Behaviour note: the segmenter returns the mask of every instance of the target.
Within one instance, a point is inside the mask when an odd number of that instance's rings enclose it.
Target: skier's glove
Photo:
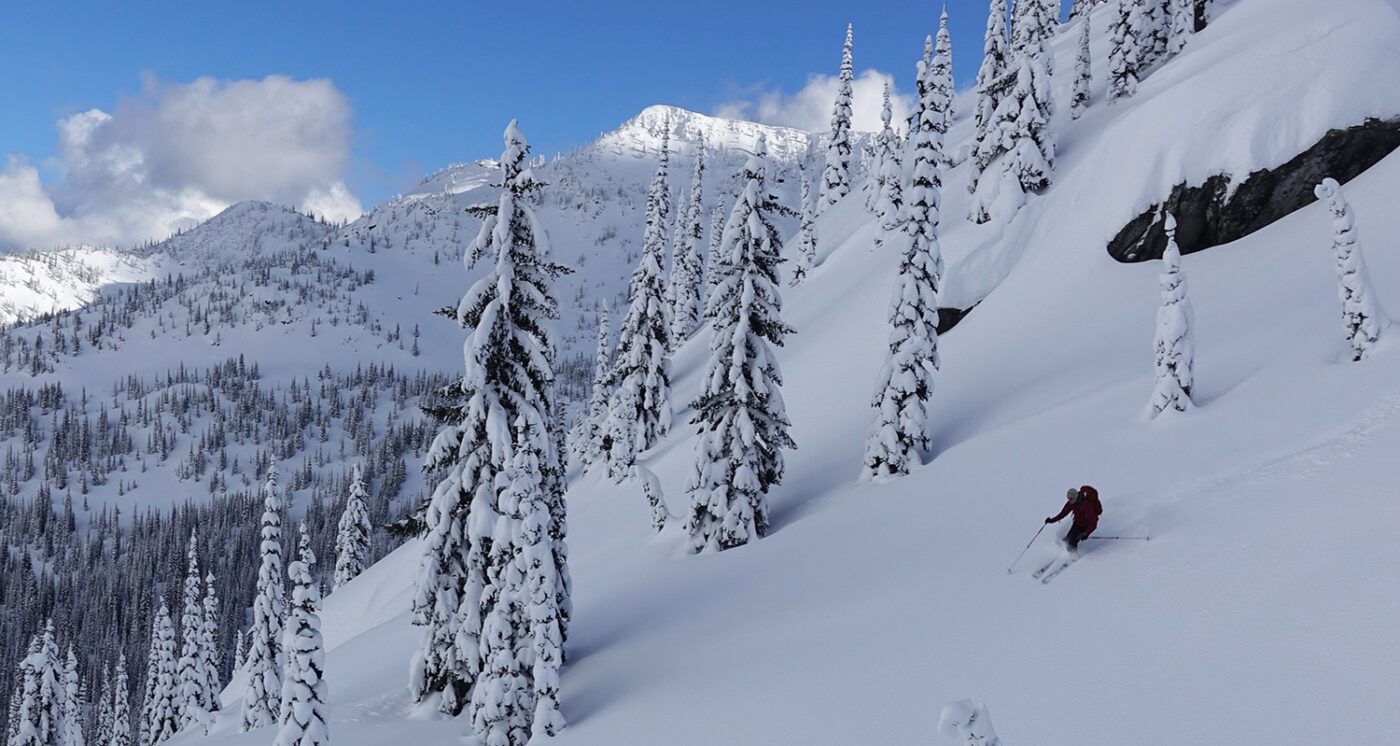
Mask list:
[[[1044,520],[1045,524],[1050,524],[1054,522],[1052,517],[1048,517]]]

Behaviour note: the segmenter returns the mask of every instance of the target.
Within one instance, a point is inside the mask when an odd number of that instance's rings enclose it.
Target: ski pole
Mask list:
[[[1151,536],[1090,536],[1085,539],[1088,540],[1139,540],[1150,541]]]
[[[1024,555],[1029,548],[1039,536],[1047,524],[1042,524],[1040,528],[1016,559],[1007,569],[1007,574],[1012,574],[1014,567]]]

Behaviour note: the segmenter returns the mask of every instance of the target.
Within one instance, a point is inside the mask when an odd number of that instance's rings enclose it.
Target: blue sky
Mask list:
[[[57,158],[56,121],[96,107],[111,113],[151,84],[182,85],[203,76],[221,80],[261,79],[275,73],[295,79],[328,78],[349,103],[348,153],[342,177],[356,197],[368,206],[412,185],[426,172],[453,161],[494,155],[504,123],[516,116],[537,152],[548,153],[584,143],[652,103],[669,103],[705,112],[769,91],[796,92],[812,73],[834,74],[846,21],[855,23],[857,70],[872,68],[893,73],[900,88],[909,89],[923,37],[937,29],[937,6],[924,0],[865,3],[814,0],[670,2],[530,2],[378,3],[361,2],[229,3],[11,3],[0,26],[0,57],[9,80],[0,92],[0,152],[25,158],[46,185],[60,179],[69,166]],[[949,5],[954,38],[955,71],[960,87],[975,77],[986,13],[986,0],[954,0]]]

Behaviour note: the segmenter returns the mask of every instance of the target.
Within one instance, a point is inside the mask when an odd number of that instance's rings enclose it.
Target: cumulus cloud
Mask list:
[[[821,133],[828,129],[839,82],[837,76],[809,75],[805,87],[793,93],[771,90],[759,90],[749,96],[723,104],[716,109],[715,115],[795,128]],[[913,111],[913,97],[900,94],[893,86],[893,76],[873,69],[864,71],[853,80],[852,91],[853,128],[858,131],[880,131],[883,90],[886,83],[891,84],[893,121],[898,129]]]
[[[362,207],[343,182],[349,154],[350,106],[342,93],[328,80],[298,80],[276,75],[259,80],[220,81],[205,77],[183,85],[146,80],[139,94],[123,99],[112,113],[94,109],[58,121],[58,153],[53,162],[57,179],[45,185],[35,167],[22,158],[11,156],[0,176],[0,246],[45,246],[63,243],[126,244],[163,237],[208,218],[238,200],[259,199],[298,206],[333,219],[357,217]]]

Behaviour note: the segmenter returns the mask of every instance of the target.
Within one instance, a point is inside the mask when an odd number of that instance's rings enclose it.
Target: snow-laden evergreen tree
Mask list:
[[[279,727],[274,746],[325,746],[329,741],[324,709],[327,695],[324,679],[324,652],[320,628],[318,588],[311,573],[316,560],[304,522],[300,527],[298,558],[288,565],[288,575],[293,587],[289,615],[283,641],[286,660],[280,697]]]
[[[600,301],[598,305],[594,371],[589,401],[576,426],[575,455],[585,470],[605,457],[608,444],[606,439],[609,411],[608,404],[611,392],[611,337],[608,308],[606,302]]]
[[[1169,47],[1172,20],[1167,5],[1171,0],[1138,0],[1140,7],[1140,22],[1138,38],[1140,42],[1140,58],[1142,67],[1147,68],[1161,61],[1166,57]]]
[[[924,120],[922,108],[926,99],[925,91],[930,82],[930,76],[934,60],[934,43],[932,35],[925,37],[922,57],[918,65],[915,81],[915,109],[909,118],[905,145],[912,145],[912,137],[920,123]]]
[[[246,731],[274,723],[281,692],[281,672],[285,660],[281,645],[282,630],[286,613],[281,524],[282,500],[277,481],[277,467],[270,463],[263,491],[264,507],[261,519],[260,564],[257,581],[257,592],[252,609],[252,625],[248,633],[248,646],[244,668],[247,678],[241,713],[241,730]]]
[[[768,529],[767,489],[780,482],[783,474],[783,450],[795,447],[780,390],[782,378],[771,345],[781,345],[785,335],[793,330],[782,321],[777,275],[782,240],[772,219],[784,211],[768,186],[766,141],[761,139],[739,176],[743,185],[726,224],[721,248],[723,275],[707,305],[706,318],[711,322],[710,357],[692,422],[700,424],[696,466],[689,488],[693,504],[686,525],[692,552],[737,547],[762,537]]]
[[[877,228],[874,244],[876,251],[882,247],[886,235],[900,230],[905,218],[903,206],[902,182],[904,177],[900,154],[899,139],[892,128],[892,114],[890,85],[886,82],[883,93],[882,130],[877,137],[875,171],[868,183],[868,206],[876,218]]]
[[[1161,305],[1158,311],[1154,343],[1155,355],[1155,382],[1150,404],[1150,416],[1155,417],[1165,411],[1186,412],[1194,407],[1191,397],[1193,378],[1194,346],[1192,329],[1193,314],[1181,265],[1181,255],[1175,238],[1176,220],[1168,212],[1163,221],[1168,241],[1163,256],[1163,268],[1160,275]]]
[[[337,527],[336,559],[334,587],[338,588],[358,576],[369,563],[371,525],[366,502],[368,494],[364,484],[360,463],[356,463],[353,468],[344,509]]]
[[[183,590],[183,601],[181,619],[181,643],[180,654],[176,666],[176,695],[175,704],[180,727],[184,728],[204,721],[207,716],[205,705],[213,698],[213,694],[207,691],[208,677],[204,667],[205,660],[204,643],[204,615],[200,569],[198,559],[198,547],[196,534],[191,532],[186,554],[187,570]]]
[[[838,83],[838,90],[834,105],[819,196],[818,213],[835,204],[850,191],[850,177],[852,109],[853,64],[852,60],[853,32],[852,25],[848,24],[844,41]]]
[[[886,478],[906,474],[920,459],[920,451],[927,448],[927,404],[932,395],[934,374],[938,368],[938,301],[943,265],[937,233],[940,216],[942,137],[932,119],[937,114],[935,105],[922,107],[929,119],[916,130],[912,180],[905,195],[906,229],[910,234],[891,301],[889,317],[892,328],[885,362],[879,374],[872,404],[877,413],[866,440],[861,480]],[[937,95],[932,88],[925,95]]]
[[[953,118],[954,82],[952,67],[952,52],[951,37],[948,26],[948,13],[946,3],[941,12],[939,28],[936,39],[935,51],[931,64],[919,70],[919,77],[926,78],[925,88],[932,94],[927,105],[933,109],[932,125],[941,136],[946,136]]]
[[[1169,27],[1167,49],[1167,53],[1169,57],[1177,55],[1184,49],[1190,36],[1195,33],[1195,9],[1193,0],[1168,0],[1167,10],[1169,17]]]
[[[151,649],[154,655],[147,663],[148,698],[143,706],[143,720],[142,743],[146,746],[155,746],[171,738],[180,728],[178,705],[178,683],[176,673],[176,644],[175,633],[167,605],[162,601],[153,624]]]
[[[20,690],[17,697],[19,701],[10,729],[9,746],[54,746],[58,741],[61,713],[56,693],[46,695],[46,689],[57,690],[58,678],[54,670],[55,664],[45,652],[45,647],[41,637],[37,635],[32,637],[25,657],[20,663]]]
[[[1092,65],[1090,46],[1091,31],[1090,24],[1090,14],[1085,13],[1079,18],[1078,45],[1075,68],[1075,76],[1071,101],[1071,117],[1077,120],[1089,106],[1091,97]]]
[[[549,538],[549,508],[541,478],[539,428],[528,411],[522,411],[515,428],[514,456],[504,478],[499,500],[500,517],[496,520],[488,587],[484,595],[492,601],[482,627],[482,671],[472,695],[472,720],[475,733],[482,743],[503,746],[523,746],[536,732],[554,736],[565,724],[558,708],[558,669],[563,659],[560,614],[554,590],[558,586]]]
[[[131,711],[129,697],[129,682],[124,653],[119,653],[115,671],[112,698],[112,722],[109,740],[105,746],[132,746]]]
[[[1058,25],[1059,0],[1026,0],[1022,2],[1015,2],[1012,7],[1013,23],[1011,30],[1011,58],[1030,53],[1040,58],[1041,64],[1047,75],[1054,75],[1053,55],[1048,53],[1048,46]]]
[[[987,25],[984,38],[984,55],[978,74],[976,86],[976,105],[974,113],[975,134],[972,151],[969,191],[975,192],[982,175],[998,152],[995,144],[996,134],[996,114],[1004,94],[1011,82],[1008,75],[1008,43],[1006,26],[1007,10],[1006,0],[990,0]],[[983,146],[989,140],[994,140],[991,146]]]
[[[673,258],[668,287],[668,296],[672,301],[670,342],[673,350],[689,339],[699,326],[704,287],[703,224],[703,202],[704,144],[702,140],[697,148],[688,194],[677,221],[676,238],[673,244]]]
[[[988,164],[987,170],[997,172],[994,179],[983,179],[972,202],[971,217],[977,224],[991,220],[994,205],[998,203],[1019,205],[1024,201],[1023,193],[1041,191],[1052,182],[1055,153],[1053,131],[1049,126],[1053,112],[1049,73],[1044,65],[1050,56],[1044,41],[1050,36],[1046,29],[1052,25],[1042,2],[1032,0],[1019,15],[1014,35],[1012,64],[1014,72],[993,116],[991,127],[977,145],[976,160]]]
[[[813,269],[816,261],[816,240],[815,209],[810,181],[804,169],[801,185],[801,198],[797,255],[790,283],[793,287],[802,284]]]
[[[70,644],[63,665],[61,675],[61,682],[63,694],[59,746],[85,746],[83,722],[85,718],[84,709],[85,703],[81,694],[81,686],[76,655]]]
[[[1117,6],[1111,29],[1111,44],[1109,58],[1108,99],[1110,103],[1118,99],[1135,95],[1142,66],[1142,41],[1139,35],[1143,27],[1140,0],[1117,0]]]
[[[1372,286],[1358,239],[1352,210],[1338,182],[1331,178],[1326,178],[1314,190],[1319,200],[1326,200],[1334,231],[1332,245],[1338,282],[1338,296],[1341,303],[1345,330],[1353,361],[1360,361],[1372,352],[1389,323],[1388,318],[1379,304]]]
[[[104,745],[110,742],[112,733],[113,717],[112,707],[113,699],[112,681],[110,675],[110,668],[104,666],[97,703],[92,721],[93,725],[91,739],[94,744]]]
[[[493,543],[502,480],[515,451],[510,425],[523,415],[541,430],[543,462],[556,464],[547,427],[554,382],[550,323],[559,313],[552,291],[553,279],[569,270],[555,263],[529,202],[540,185],[526,166],[528,146],[513,120],[504,131],[505,148],[500,160],[503,188],[495,209],[488,214],[467,254],[468,268],[484,256],[493,259],[493,266],[465,295],[458,307],[458,321],[472,331],[464,351],[463,399],[458,420],[444,428],[429,451],[428,467],[447,466],[447,473],[435,489],[424,517],[427,529],[413,603],[414,623],[425,628],[421,644],[411,664],[410,688],[418,699],[440,691],[442,711],[455,714],[469,702],[467,696],[482,670],[483,619],[495,602],[488,590],[490,563],[501,549]],[[551,539],[562,608],[567,604],[568,576],[556,569],[565,562],[563,500],[547,482],[547,497],[551,502]]]
[[[212,713],[221,710],[220,694],[222,690],[221,668],[222,662],[219,601],[216,586],[216,575],[211,571],[205,576],[205,592],[202,603],[202,622],[200,634],[201,665],[204,675],[204,685],[202,689],[204,699],[201,705],[206,712]]]
[[[639,264],[632,274],[629,289],[629,307],[619,329],[618,348],[613,360],[613,379],[616,389],[610,402],[608,463],[610,477],[617,483],[625,479],[638,454],[654,445],[670,429],[672,414],[670,400],[670,309],[665,303],[662,270],[665,254],[665,227],[669,210],[667,139],[663,139],[663,148],[659,166],[648,193],[643,251]],[[623,398],[627,399],[631,406],[624,406]]]
[[[242,629],[236,631],[235,635],[234,652],[234,664],[233,668],[234,672],[243,672],[245,665],[245,637]]]
[[[722,273],[719,268],[719,248],[727,215],[723,207],[718,205],[712,210],[710,230],[708,237],[706,260],[706,287],[704,304],[702,306],[702,318],[704,312],[704,308],[708,306],[708,300],[718,283]],[[815,209],[819,211],[819,204]]]

